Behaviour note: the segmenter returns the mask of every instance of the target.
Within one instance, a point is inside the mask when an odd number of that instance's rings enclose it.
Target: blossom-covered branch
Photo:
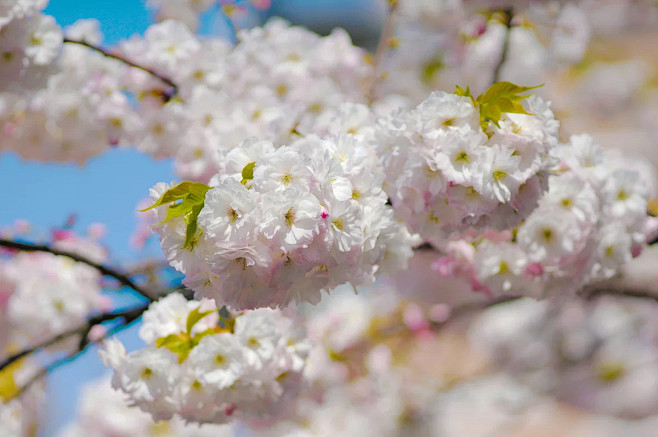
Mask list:
[[[88,48],[102,54],[105,57],[117,60],[129,66],[143,71],[157,78],[172,89],[163,95],[166,102],[168,101],[177,94],[179,88],[177,84],[169,78],[157,72],[152,69],[138,64],[126,58],[111,52],[103,48],[82,40],[75,40],[64,37],[63,42],[66,43],[80,45]]]
[[[104,275],[116,279],[119,283],[132,289],[150,301],[156,300],[157,295],[151,291],[144,288],[137,284],[127,276],[115,269],[96,262],[84,256],[71,252],[58,249],[44,244],[40,245],[28,243],[23,243],[8,239],[0,239],[0,247],[4,247],[8,249],[31,252],[45,252],[60,256],[67,257],[76,261],[87,265],[95,269]]]

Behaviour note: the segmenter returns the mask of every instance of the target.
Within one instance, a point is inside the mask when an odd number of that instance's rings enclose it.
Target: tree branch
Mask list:
[[[427,242],[425,242],[413,248],[414,251],[431,251],[436,252],[439,254],[443,253],[438,248],[434,247],[431,243]]]
[[[87,337],[92,328],[105,322],[122,318],[124,326],[139,318],[148,307],[148,303],[129,309],[103,313],[90,317],[85,324],[79,326],[63,332],[27,349],[21,351],[5,359],[0,365],[0,372],[16,361],[41,349],[51,346],[76,335],[81,335],[81,339],[75,355],[85,349],[89,342]]]
[[[508,54],[509,48],[509,43],[512,24],[512,20],[514,15],[513,7],[509,7],[502,10],[501,12],[503,15],[503,23],[506,27],[506,31],[501,56],[499,61],[495,68],[493,77],[492,84],[500,81],[500,77],[502,66],[506,62]]]
[[[107,50],[84,41],[73,40],[65,37],[63,41],[65,43],[74,44],[86,47],[99,53],[108,58],[117,60],[129,66],[145,72],[157,78],[172,89],[165,92],[164,97],[165,102],[171,100],[178,92],[179,88],[177,84],[169,78],[147,67],[137,64],[134,62],[119,55],[112,53]]]
[[[369,103],[372,104],[376,97],[377,91],[377,87],[380,81],[380,68],[384,57],[391,45],[391,39],[395,30],[394,21],[394,16],[400,0],[387,0],[388,6],[387,14],[378,42],[373,61],[373,70],[372,79],[369,84],[366,94]]]
[[[71,331],[79,332],[83,332],[83,337],[77,350],[72,351],[64,357],[54,361],[48,365],[43,367],[38,371],[24,384],[10,396],[4,399],[4,403],[21,396],[24,393],[35,383],[57,367],[76,358],[79,354],[83,352],[90,343],[96,343],[107,338],[137,320],[148,307],[148,305],[142,306],[118,312],[101,314],[90,319],[87,325],[83,326]],[[92,327],[106,321],[119,318],[124,319],[121,325],[110,330],[104,335],[96,341],[90,342],[85,341],[88,333]],[[4,367],[4,362],[0,367],[0,372]],[[33,353],[36,349],[31,350]]]
[[[79,262],[90,266],[98,271],[102,274],[113,278],[123,285],[132,289],[150,301],[154,301],[157,297],[157,295],[148,290],[143,288],[134,282],[126,275],[114,269],[98,263],[90,259],[78,254],[61,250],[45,245],[40,245],[28,243],[23,243],[8,239],[0,239],[0,247],[22,251],[35,252],[45,252],[60,256],[64,256]]]
[[[658,304],[658,295],[648,293],[643,291],[631,289],[621,289],[610,286],[599,286],[597,287],[585,288],[580,294],[583,299],[590,300],[603,296],[611,296],[646,299],[655,301]]]
[[[429,329],[433,332],[437,332],[447,325],[461,318],[480,311],[505,303],[515,301],[524,297],[523,295],[505,296],[487,301],[468,303],[452,308],[447,318],[444,320],[436,322],[433,321],[429,322]],[[601,296],[606,295],[614,296],[622,298],[641,298],[658,302],[658,296],[644,292],[635,290],[620,290],[609,287],[603,287],[583,290],[578,296],[582,299],[587,300],[594,299]],[[390,338],[408,331],[410,329],[401,321],[396,321],[377,330],[378,338]],[[365,337],[338,353],[346,358],[353,357],[353,354],[362,354],[372,339]]]

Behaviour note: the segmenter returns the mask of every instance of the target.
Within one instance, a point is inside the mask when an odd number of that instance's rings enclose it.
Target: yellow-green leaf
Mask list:
[[[522,94],[542,86],[540,85],[531,87],[521,86],[508,82],[497,82],[490,87],[475,100],[475,105],[478,107],[483,130],[485,130],[489,122],[493,123],[498,126],[503,113],[512,113],[529,114],[520,102],[529,96]]]
[[[437,55],[425,64],[423,70],[422,80],[426,85],[430,85],[436,76],[441,70],[445,68],[445,64],[443,61],[442,56]]]
[[[165,337],[158,338],[155,342],[156,348],[165,347],[173,353],[178,355],[180,363],[184,362],[187,357],[194,346],[193,342],[187,334],[171,334]]]
[[[193,249],[200,236],[197,232],[197,222],[198,216],[204,206],[205,196],[210,187],[202,183],[192,182],[182,182],[166,191],[154,204],[141,211],[146,211],[155,207],[170,204],[167,210],[167,214],[165,218],[158,226],[178,217],[182,217],[186,225],[186,233],[183,248],[188,248]]]
[[[254,179],[253,178],[253,174],[256,163],[255,161],[247,164],[243,169],[241,175],[242,173],[242,184],[246,183],[246,181]]]
[[[189,197],[194,200],[204,200],[206,192],[211,188],[203,183],[184,181],[172,187],[168,190],[151,206],[139,211],[143,212],[165,204]]]
[[[20,388],[16,383],[14,376],[16,371],[19,370],[22,365],[22,359],[9,365],[0,371],[0,400],[7,401],[13,398],[18,395]]]
[[[184,216],[184,220],[186,224],[186,231],[185,240],[183,248],[188,248],[193,249],[201,235],[201,232],[197,233],[197,220],[200,213],[204,205],[203,203],[193,205],[190,211],[186,212]]]
[[[192,330],[195,325],[203,318],[208,315],[214,312],[213,310],[206,311],[200,312],[198,306],[188,314],[186,325],[186,330],[189,336],[191,334]]]
[[[474,103],[475,105],[475,102],[471,93],[470,88],[468,85],[465,90],[458,85],[456,85],[456,90],[454,94],[464,97],[469,97]]]
[[[206,330],[196,334],[192,337],[192,341],[195,347],[198,345],[202,338],[206,337],[207,336],[216,334],[222,331],[214,328],[210,328]]]

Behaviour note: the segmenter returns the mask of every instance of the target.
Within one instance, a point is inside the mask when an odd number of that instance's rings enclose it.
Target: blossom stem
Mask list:
[[[65,43],[74,44],[86,47],[99,53],[108,58],[117,60],[129,66],[143,71],[157,78],[169,87],[172,88],[164,94],[165,102],[171,100],[178,92],[179,86],[169,78],[147,67],[138,64],[119,55],[113,53],[103,48],[84,41],[74,40],[65,37],[63,41]]]
[[[511,29],[512,25],[512,21],[514,14],[513,8],[509,7],[502,10],[501,12],[503,15],[503,23],[506,27],[506,31],[501,55],[500,59],[494,71],[493,77],[492,84],[496,83],[500,81],[500,77],[502,66],[506,62],[508,54]]]

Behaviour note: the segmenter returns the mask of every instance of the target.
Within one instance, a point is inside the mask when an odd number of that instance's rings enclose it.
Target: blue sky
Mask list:
[[[175,180],[171,160],[156,161],[133,150],[111,150],[81,166],[65,164],[26,162],[11,153],[0,153],[0,179],[5,207],[0,208],[0,227],[12,224],[18,218],[27,219],[42,231],[62,224],[70,214],[75,213],[77,217],[76,230],[83,231],[89,223],[100,222],[107,224],[108,233],[103,241],[110,250],[113,262],[136,260],[143,255],[131,249],[128,240],[136,225],[136,206],[139,200],[146,196],[149,188],[158,182]],[[105,37],[105,45],[111,45],[136,33],[143,33],[151,21],[151,14],[140,0],[50,0],[46,13],[53,15],[61,26],[67,26],[82,18],[97,18]],[[372,0],[274,0],[274,12],[310,26],[320,26],[327,22],[341,24],[369,34],[376,28],[380,15]],[[41,436],[53,436],[72,419],[75,412],[78,392],[83,383],[100,376],[106,371],[98,359],[95,350],[90,349],[78,359],[55,370],[49,379],[49,407],[45,416]],[[202,23],[202,33],[221,34],[226,31],[221,21],[208,18]],[[134,327],[119,335],[130,350],[139,347],[140,343]]]

